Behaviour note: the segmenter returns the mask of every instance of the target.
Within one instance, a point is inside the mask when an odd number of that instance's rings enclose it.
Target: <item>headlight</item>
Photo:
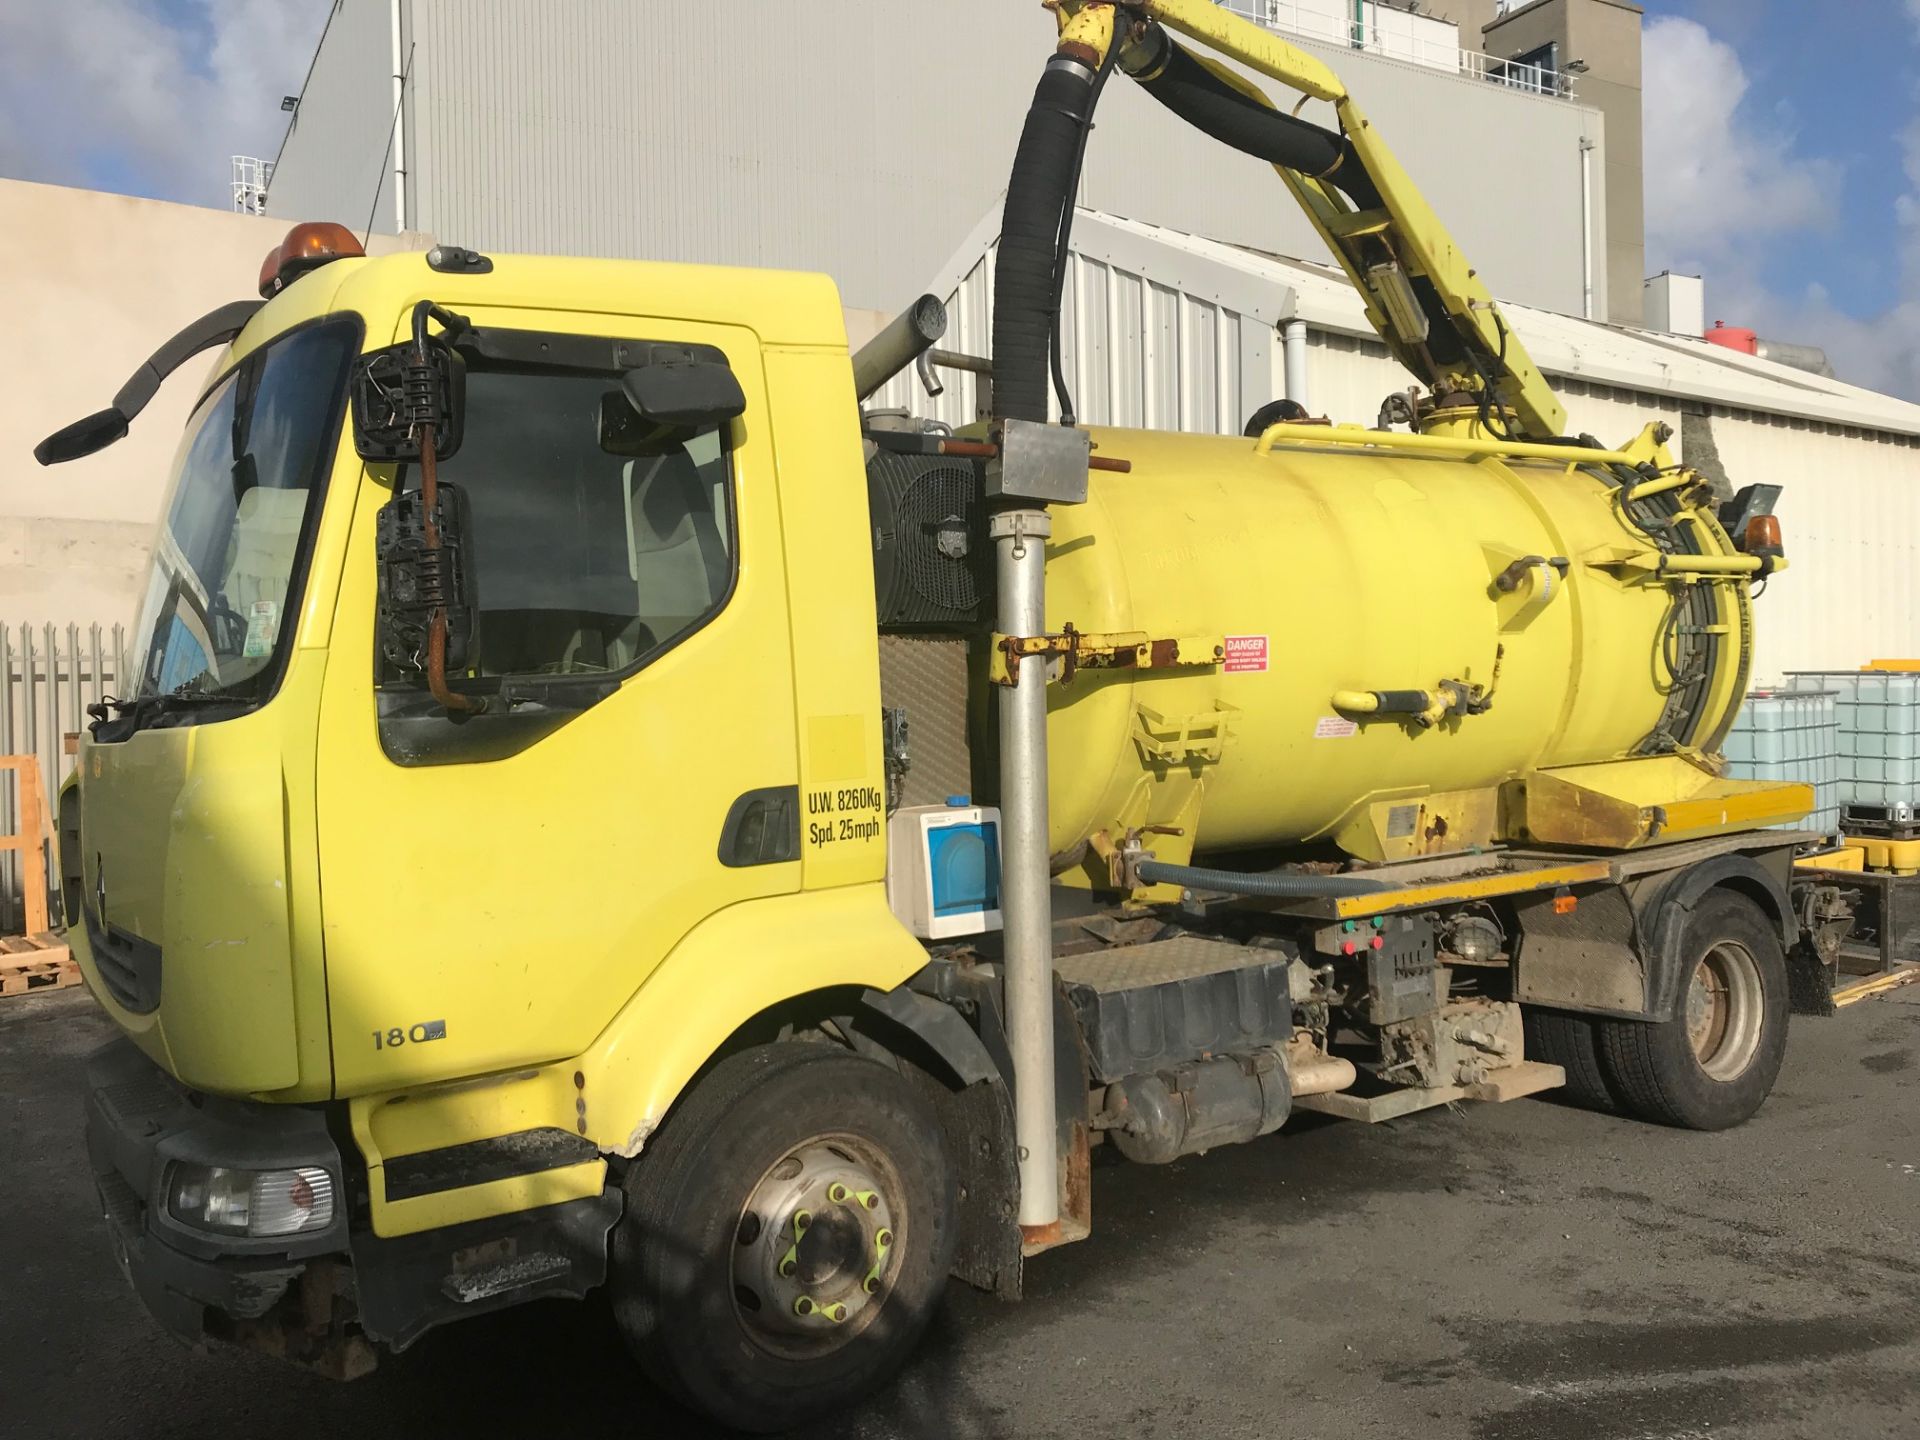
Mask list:
[[[288,1235],[326,1228],[334,1215],[334,1181],[326,1170],[315,1167],[267,1171],[251,1171],[176,1162],[168,1174],[168,1209],[175,1218],[196,1227],[224,1233],[261,1237]]]

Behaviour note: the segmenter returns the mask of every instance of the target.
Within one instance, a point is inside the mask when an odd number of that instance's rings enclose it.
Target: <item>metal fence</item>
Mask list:
[[[1389,9],[1383,17],[1377,4],[1368,3],[1356,17],[1348,5],[1329,6],[1309,0],[1216,0],[1222,7],[1269,29],[1430,68],[1447,70],[1545,97],[1572,98],[1571,76],[1551,67],[1509,60],[1418,33],[1417,27],[1423,17]]]
[[[50,808],[57,811],[57,791],[72,764],[64,737],[78,733],[87,722],[86,707],[115,693],[127,671],[125,628],[45,624],[0,625],[0,754],[30,754],[38,757]],[[24,918],[20,856],[0,853],[0,934],[19,934]],[[0,781],[0,828],[11,833],[34,819],[21,816],[13,786]],[[58,874],[50,856],[49,876]]]

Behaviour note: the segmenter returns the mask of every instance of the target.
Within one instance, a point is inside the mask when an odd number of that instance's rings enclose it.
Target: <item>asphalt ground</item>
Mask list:
[[[1757,1118],[1736,1132],[1702,1137],[1599,1116],[1540,1100],[1436,1111],[1373,1128],[1303,1116],[1279,1136],[1160,1168],[1102,1167],[1095,1172],[1095,1238],[1032,1263],[1026,1302],[1010,1306],[954,1285],[930,1340],[900,1383],[864,1408],[805,1433],[820,1437],[1403,1437],[1433,1440],[1698,1440],[1920,1436],[1920,985],[1795,1023],[1780,1087]],[[110,1254],[81,1149],[81,1058],[110,1031],[83,994],[0,1001],[0,1436],[295,1440],[299,1437],[692,1436],[702,1427],[657,1396],[626,1362],[603,1305],[547,1303],[435,1332],[367,1379],[342,1387],[245,1352],[191,1353],[161,1334],[126,1287]]]

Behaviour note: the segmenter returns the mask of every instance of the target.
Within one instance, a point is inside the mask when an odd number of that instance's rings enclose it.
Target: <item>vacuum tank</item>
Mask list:
[[[1367,858],[1446,851],[1518,836],[1515,787],[1536,772],[1717,743],[1736,710],[1747,667],[1746,583],[1723,577],[1684,584],[1648,572],[1657,541],[1629,519],[1632,470],[1544,461],[1436,456],[1352,443],[1260,445],[1245,439],[1095,429],[1096,453],[1131,461],[1130,473],[1094,472],[1086,505],[1056,507],[1048,558],[1048,628],[1182,640],[1187,662],[1195,640],[1221,646],[1218,663],[1076,671],[1069,683],[1050,685],[1051,841],[1063,869],[1097,836],[1118,845],[1129,832],[1149,831],[1159,856],[1330,839]],[[1720,528],[1692,510],[1673,541],[1698,555],[1735,554]],[[1418,693],[1462,702],[1439,717],[1413,715]]]

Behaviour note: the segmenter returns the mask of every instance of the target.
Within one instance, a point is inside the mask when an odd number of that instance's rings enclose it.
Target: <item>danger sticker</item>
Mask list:
[[[1342,717],[1323,717],[1317,722],[1314,731],[1314,739],[1349,738],[1357,734],[1359,727],[1357,722]]]
[[[1267,636],[1229,636],[1224,639],[1223,669],[1228,673],[1264,672],[1268,670],[1269,649]]]

